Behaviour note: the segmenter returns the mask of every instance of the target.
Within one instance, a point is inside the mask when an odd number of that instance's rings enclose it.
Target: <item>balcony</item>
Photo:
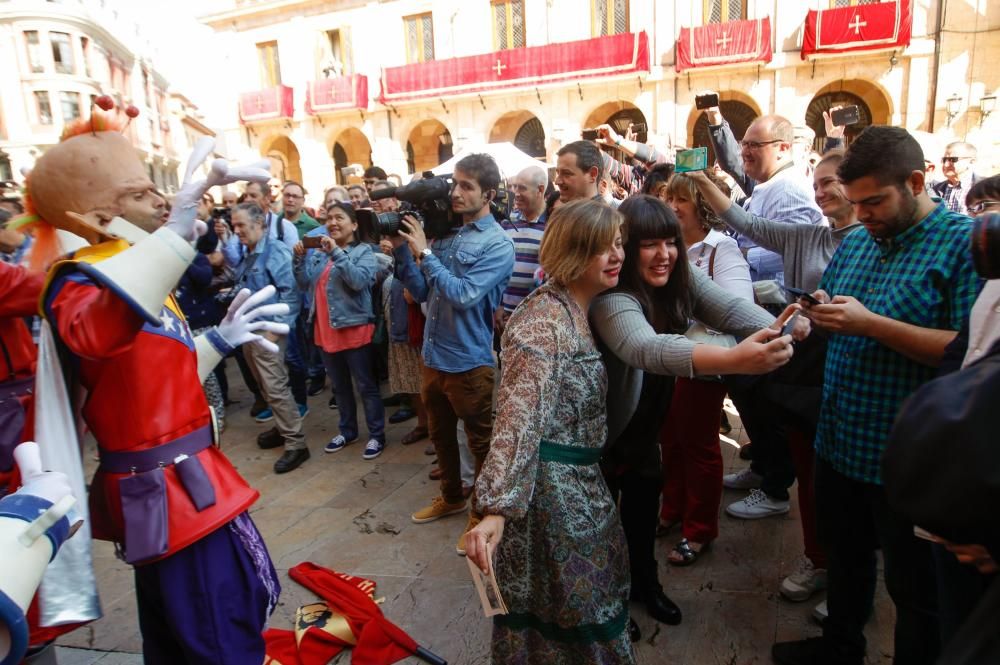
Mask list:
[[[822,55],[863,51],[902,49],[909,45],[912,25],[912,0],[894,0],[896,1],[809,11],[804,26],[803,44],[801,52],[802,59],[813,59]]]
[[[712,67],[734,64],[759,63],[766,64],[772,60],[771,29],[769,16],[757,19],[728,21],[723,23],[713,23],[700,26],[681,28],[676,47],[675,68],[679,73],[690,69]]]
[[[307,114],[316,115],[339,111],[359,109],[366,110],[368,106],[368,80],[366,75],[354,74],[348,76],[334,77],[313,81],[308,84],[305,109]]]
[[[389,67],[383,70],[380,103],[387,104],[429,98],[438,98],[520,88],[529,89],[553,83],[649,72],[649,41],[645,32],[620,34],[570,42],[505,50],[486,54]]]
[[[294,104],[293,89],[289,86],[279,85],[274,87],[249,92],[241,93],[239,97],[239,113],[241,125],[272,120],[291,119],[294,114]]]

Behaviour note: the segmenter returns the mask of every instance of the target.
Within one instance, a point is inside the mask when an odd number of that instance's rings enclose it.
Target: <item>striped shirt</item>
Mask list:
[[[502,227],[514,243],[515,261],[512,274],[502,298],[502,304],[505,311],[512,312],[518,305],[536,286],[535,274],[539,267],[538,257],[547,215],[543,212],[534,222],[526,222],[520,210],[514,210],[510,219],[502,222]]]
[[[818,287],[830,295],[853,296],[875,314],[924,328],[958,331],[968,317],[980,284],[969,257],[970,218],[953,213],[940,202],[926,218],[891,239],[877,241],[861,228],[849,234],[836,251]],[[910,359],[869,337],[831,334],[825,364],[823,399],[815,444],[817,454],[846,476],[861,482],[882,484],[880,459],[894,419],[903,400],[937,373],[935,368]]]

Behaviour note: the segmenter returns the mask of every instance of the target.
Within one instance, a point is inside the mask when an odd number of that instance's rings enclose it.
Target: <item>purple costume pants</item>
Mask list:
[[[148,665],[254,665],[264,662],[265,647],[262,632],[279,590],[276,575],[260,536],[249,517],[244,514],[199,541],[162,560],[135,568],[139,623],[143,641],[144,662]]]

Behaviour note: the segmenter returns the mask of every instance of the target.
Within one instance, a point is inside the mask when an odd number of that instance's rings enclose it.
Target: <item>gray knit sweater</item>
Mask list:
[[[726,224],[758,245],[782,255],[785,285],[812,292],[816,290],[823,273],[838,246],[848,234],[862,228],[859,222],[837,230],[822,224],[794,224],[769,220],[749,213],[734,204],[720,217]]]
[[[599,340],[608,375],[607,409],[608,425],[608,441],[615,441],[627,425],[637,407],[643,379],[643,370],[658,374],[694,377],[693,358],[694,342],[679,334],[657,334],[646,318],[639,302],[634,296],[620,291],[602,294],[592,303],[589,314],[592,328]],[[723,290],[701,272],[692,270],[693,317],[713,329],[740,337],[745,337],[773,323],[774,317],[758,306]]]

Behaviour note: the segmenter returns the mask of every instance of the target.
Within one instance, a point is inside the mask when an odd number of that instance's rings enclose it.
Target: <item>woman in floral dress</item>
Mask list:
[[[582,200],[561,207],[550,217],[538,257],[549,282],[528,296],[512,315],[502,339],[502,374],[491,448],[477,483],[478,507],[486,517],[467,537],[467,555],[485,571],[495,549],[495,574],[510,614],[495,617],[491,653],[493,663],[559,665],[635,663],[628,631],[628,558],[620,522],[597,463],[606,437],[605,399],[606,373],[586,320],[591,298],[617,284],[622,258],[621,217],[605,204]]]

